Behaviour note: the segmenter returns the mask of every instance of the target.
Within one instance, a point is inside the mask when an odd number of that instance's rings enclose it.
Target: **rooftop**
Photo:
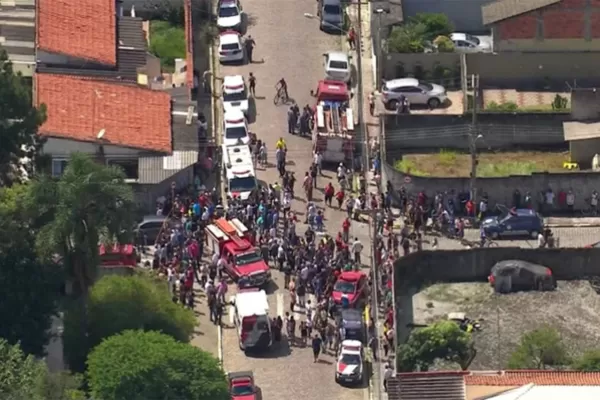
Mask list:
[[[40,128],[39,133],[45,136],[91,142],[98,142],[97,133],[104,129],[105,134],[102,140],[106,144],[159,152],[168,153],[172,152],[171,97],[167,92],[154,91],[133,85],[128,85],[110,81],[84,77],[38,73],[35,80],[36,90],[36,106],[45,103],[47,107],[47,120]]]
[[[70,56],[109,65],[116,65],[117,59],[117,31],[116,2],[112,0],[37,0],[37,49]]]
[[[555,4],[562,0],[529,0],[525,1],[521,0],[497,0],[481,7],[484,26],[490,24],[497,22],[544,7]]]
[[[532,383],[536,385],[562,385],[577,386],[600,385],[600,372],[559,371],[520,370],[515,371],[472,372],[464,376],[466,385],[508,386],[520,386]]]

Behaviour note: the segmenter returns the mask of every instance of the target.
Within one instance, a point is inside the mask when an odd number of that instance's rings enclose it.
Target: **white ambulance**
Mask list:
[[[255,351],[263,351],[269,348],[273,342],[272,329],[269,314],[269,307],[265,290],[251,289],[245,289],[239,291],[233,299],[233,315],[234,323],[238,337],[240,349],[246,352]]]
[[[225,178],[226,192],[229,197],[239,196],[242,200],[247,200],[251,193],[258,188],[258,184],[253,163],[252,156],[248,145],[237,145],[231,146],[223,145],[222,149],[223,155],[223,175]]]

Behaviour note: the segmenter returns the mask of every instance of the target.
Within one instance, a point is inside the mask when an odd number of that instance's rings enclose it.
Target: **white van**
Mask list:
[[[251,153],[248,145],[241,145],[231,146],[223,145],[222,149],[223,159],[223,175],[225,176],[226,192],[228,196],[232,197],[236,196],[245,201],[258,186]]]
[[[241,289],[233,299],[234,324],[238,337],[240,349],[244,351],[262,351],[268,349],[273,343],[272,329],[269,314],[269,307],[265,290],[254,289]]]

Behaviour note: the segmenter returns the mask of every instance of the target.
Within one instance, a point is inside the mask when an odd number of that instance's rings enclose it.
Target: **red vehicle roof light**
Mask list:
[[[230,90],[239,90],[243,88],[245,86],[242,84],[234,86],[232,86],[227,85],[226,84],[225,89]]]
[[[245,170],[247,171],[243,171],[233,172],[234,175],[242,175],[250,173],[250,170]]]
[[[243,122],[245,120],[241,119],[236,119],[238,120],[226,120],[226,123],[234,124],[238,124]]]
[[[239,32],[232,30],[225,30],[227,31],[223,31],[220,35],[221,36],[229,35],[233,35],[240,36]]]
[[[552,272],[550,268],[546,268],[546,275],[548,276],[552,276]]]

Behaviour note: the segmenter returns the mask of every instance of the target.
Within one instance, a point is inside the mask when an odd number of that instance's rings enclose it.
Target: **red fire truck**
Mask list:
[[[213,253],[216,252],[225,263],[225,271],[236,283],[244,276],[245,287],[263,287],[270,281],[271,275],[268,264],[265,261],[259,249],[255,247],[248,229],[242,222],[237,219],[228,220],[221,218],[206,227],[207,246]]]
[[[354,118],[352,110],[350,107],[350,94],[345,83],[341,82],[326,80],[321,80],[318,84],[317,90],[315,95],[317,100],[314,111],[315,115],[315,126],[313,134],[313,150],[321,152],[324,162],[335,162],[337,163],[351,160],[354,145],[353,141],[354,131]]]

